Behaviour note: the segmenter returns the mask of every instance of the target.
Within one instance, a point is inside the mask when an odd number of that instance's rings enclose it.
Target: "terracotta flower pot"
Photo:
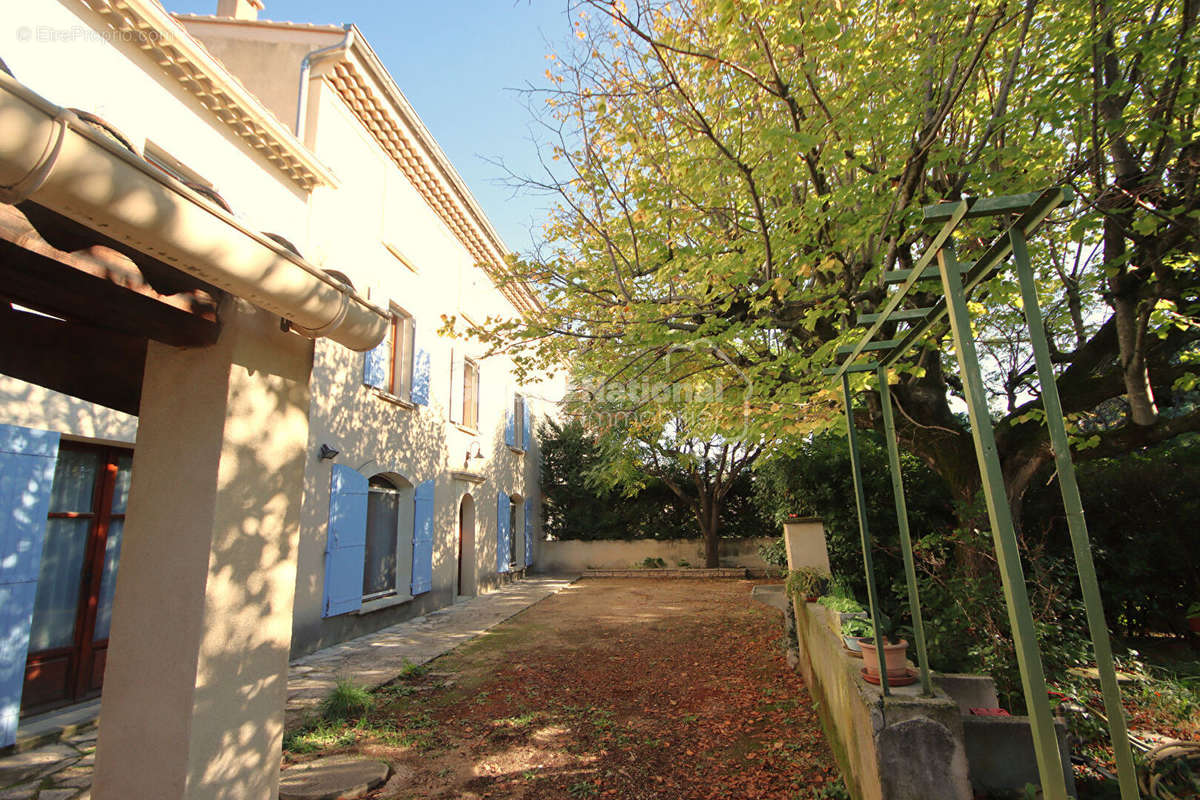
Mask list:
[[[907,676],[907,660],[906,656],[908,644],[907,640],[901,640],[895,644],[884,643],[884,656],[887,672],[889,678],[901,678]],[[878,679],[879,673],[877,650],[873,638],[860,638],[860,643],[863,654],[864,664],[867,670],[868,676],[872,676]]]

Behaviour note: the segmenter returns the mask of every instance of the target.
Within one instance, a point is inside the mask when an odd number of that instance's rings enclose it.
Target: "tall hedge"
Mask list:
[[[660,481],[650,479],[642,489],[631,496],[596,486],[588,477],[601,461],[601,450],[596,440],[579,421],[559,423],[549,419],[538,431],[542,457],[542,486],[546,531],[552,538],[562,540],[638,539],[690,539],[700,537],[698,524],[691,510]],[[752,474],[745,474],[727,495],[722,515],[722,538],[766,536],[777,530],[756,503]]]

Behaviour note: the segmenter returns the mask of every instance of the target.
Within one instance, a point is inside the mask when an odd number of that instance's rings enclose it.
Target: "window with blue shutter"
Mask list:
[[[527,397],[523,397],[521,405],[522,411],[522,449],[529,452],[531,444],[531,419],[530,402]]]
[[[532,508],[531,500],[526,499],[524,503],[524,532],[525,554],[524,562],[527,567],[532,565],[533,561],[533,531]]]
[[[432,573],[434,530],[434,481],[430,480],[416,486],[414,497],[414,520],[411,594],[415,596],[432,590]]]
[[[364,354],[363,384],[385,391],[391,391],[388,382],[388,377],[390,361],[391,344],[390,337],[386,337],[377,346]]]
[[[514,396],[510,393],[508,397],[505,426],[505,441],[508,446],[513,448],[517,447],[516,428],[516,418],[514,413],[515,401]]]
[[[59,440],[59,433],[0,424],[0,748],[15,743],[31,626]]]
[[[430,398],[430,382],[431,362],[429,350],[419,346],[416,349],[414,358],[411,395],[411,402],[417,405],[428,406]]]
[[[347,613],[361,609],[365,558],[369,484],[367,478],[351,468],[335,464],[332,468],[328,527],[325,560],[323,618]]]
[[[503,574],[510,571],[509,563],[510,559],[509,547],[510,543],[510,498],[502,489],[498,494],[497,513],[497,571]]]

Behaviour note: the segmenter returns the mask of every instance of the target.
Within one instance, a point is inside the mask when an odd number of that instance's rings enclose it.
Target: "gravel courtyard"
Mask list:
[[[703,798],[788,798],[835,797],[836,769],[803,682],[784,663],[779,612],[752,600],[750,581],[590,579],[581,581],[375,693],[375,705],[364,719],[319,728],[289,740],[288,761],[302,761],[318,754],[357,753],[392,762],[398,773],[388,786],[370,796],[382,798]]]

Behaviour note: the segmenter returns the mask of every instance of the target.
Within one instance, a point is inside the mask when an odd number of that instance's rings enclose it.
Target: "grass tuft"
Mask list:
[[[426,665],[419,665],[412,662],[405,658],[402,663],[402,666],[399,675],[399,679],[413,679],[418,678],[426,674],[430,668]]]
[[[354,683],[349,678],[343,678],[338,680],[335,687],[321,704],[321,717],[328,722],[342,721],[361,716],[371,709],[374,704],[374,698],[369,690]]]

